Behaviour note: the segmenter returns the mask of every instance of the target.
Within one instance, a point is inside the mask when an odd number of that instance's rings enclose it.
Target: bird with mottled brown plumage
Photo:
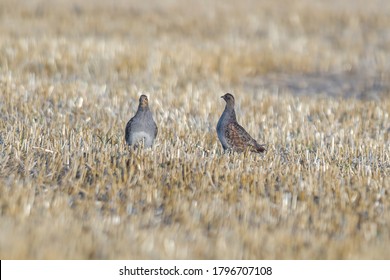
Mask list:
[[[244,152],[248,150],[252,152],[259,153],[265,152],[266,150],[265,146],[258,144],[256,140],[253,139],[237,121],[234,107],[235,103],[235,100],[232,94],[228,93],[220,97],[225,100],[226,104],[225,109],[220,118],[217,125],[217,131],[218,137],[225,151]]]
[[[139,104],[138,109],[135,115],[128,122],[125,129],[125,140],[128,145],[136,147],[140,145],[143,141],[143,147],[148,148],[152,146],[157,135],[158,129],[153,117],[152,113],[149,108],[148,99],[146,95],[141,95],[139,99]]]

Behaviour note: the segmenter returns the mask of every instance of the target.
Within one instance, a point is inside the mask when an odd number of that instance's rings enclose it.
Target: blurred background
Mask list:
[[[253,0],[233,1],[179,1],[175,0],[157,1],[51,0],[40,0],[22,1],[2,0],[0,4],[0,44],[1,50],[0,65],[2,73],[26,74],[32,73],[40,77],[62,82],[77,79],[104,83],[147,84],[151,88],[175,85],[176,88],[184,88],[190,84],[216,83],[224,87],[239,84],[250,88],[259,87],[274,92],[285,91],[300,95],[310,95],[317,94],[366,98],[376,98],[389,91],[390,3],[385,0],[314,1],[310,0],[276,1],[257,1]]]

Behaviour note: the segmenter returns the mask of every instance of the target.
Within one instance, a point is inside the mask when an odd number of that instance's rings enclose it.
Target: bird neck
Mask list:
[[[236,116],[234,108],[234,106],[232,106],[228,104],[227,104],[225,108],[225,112],[226,114],[229,118],[230,119],[236,121]]]
[[[147,112],[149,109],[150,108],[146,105],[139,105],[138,110],[140,112]]]

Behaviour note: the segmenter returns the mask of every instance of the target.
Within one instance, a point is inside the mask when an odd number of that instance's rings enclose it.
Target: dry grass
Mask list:
[[[79,1],[7,1],[0,2],[0,206],[0,259],[90,259],[152,258],[325,259],[390,259],[390,129],[389,64],[390,58],[389,1],[239,1],[152,1],[142,4],[137,1]],[[236,95],[238,119],[255,138],[270,145],[267,155],[223,155],[214,129],[225,104],[219,97],[228,90]],[[140,92],[147,93],[160,131],[154,149],[132,152],[124,144],[124,126],[135,111]]]

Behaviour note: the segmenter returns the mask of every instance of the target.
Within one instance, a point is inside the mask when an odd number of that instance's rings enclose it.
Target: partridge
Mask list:
[[[145,95],[141,95],[139,99],[139,104],[138,109],[135,115],[128,122],[125,129],[125,140],[128,145],[132,146],[137,147],[143,142],[143,147],[147,148],[151,147],[153,144],[158,132],[158,128],[153,118],[152,112],[150,111],[148,103],[148,97]]]
[[[265,145],[261,145],[257,143],[257,141],[253,139],[237,121],[234,107],[235,103],[235,100],[232,94],[228,93],[220,97],[226,101],[225,109],[220,118],[217,125],[217,131],[218,137],[225,151],[228,150],[238,152],[243,152],[247,150],[257,153],[261,153],[266,151]]]

